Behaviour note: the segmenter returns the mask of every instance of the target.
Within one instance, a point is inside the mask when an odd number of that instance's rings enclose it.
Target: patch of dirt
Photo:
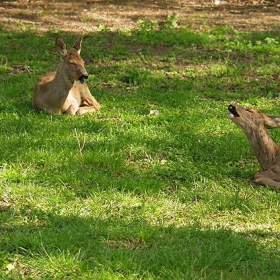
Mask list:
[[[278,0],[265,1],[254,1],[250,0],[244,1],[197,1],[175,0],[137,0],[133,1],[121,0],[83,0],[79,1],[67,0],[58,0],[46,1],[32,0],[4,1],[0,0],[0,25],[8,29],[26,29],[31,28],[43,32],[53,30],[61,30],[76,33],[82,33],[98,31],[103,28],[118,29],[132,29],[138,27],[138,20],[143,19],[164,22],[169,14],[177,13],[179,23],[197,30],[201,30],[203,26],[218,25],[230,25],[237,29],[243,30],[276,31],[280,31],[280,4]]]

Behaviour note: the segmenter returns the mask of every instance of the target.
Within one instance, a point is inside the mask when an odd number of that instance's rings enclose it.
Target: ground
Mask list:
[[[196,1],[174,0],[144,0],[140,1],[114,0],[105,1],[101,0],[71,1],[73,0],[55,1],[21,0],[19,1],[0,1],[0,26],[4,26],[8,28],[35,28],[39,31],[61,30],[78,33],[84,33],[97,31],[102,27],[120,29],[131,29],[137,27],[139,19],[156,20],[160,22],[165,20],[168,15],[175,13],[178,15],[179,22],[194,29],[198,29],[205,25],[223,25],[228,24],[237,29],[244,30],[258,30],[265,31],[278,29],[280,25],[280,16],[279,18],[280,6],[279,1],[269,1],[265,4],[256,4],[260,1],[240,1],[242,3],[235,3],[239,1],[228,1],[235,4],[222,4],[216,5],[210,2],[221,2],[219,1]]]

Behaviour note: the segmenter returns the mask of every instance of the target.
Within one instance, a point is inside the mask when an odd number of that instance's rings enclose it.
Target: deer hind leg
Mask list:
[[[280,191],[280,182],[275,180],[277,175],[271,171],[270,170],[266,170],[268,171],[259,172],[255,174],[255,177],[254,182],[260,185],[269,186],[275,187],[279,193]],[[280,175],[279,178],[280,180]]]

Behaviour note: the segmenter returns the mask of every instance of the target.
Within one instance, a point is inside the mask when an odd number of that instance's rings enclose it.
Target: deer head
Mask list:
[[[83,84],[84,83],[84,79],[88,79],[88,74],[84,66],[84,62],[80,55],[82,40],[82,38],[80,38],[74,43],[73,47],[69,50],[68,51],[67,46],[64,42],[63,40],[59,35],[56,40],[56,47],[61,57],[61,62],[62,66],[61,67],[65,72],[65,77],[71,81],[71,82],[78,81]]]
[[[229,105],[227,109],[231,112],[228,114],[228,118],[232,120],[237,126],[243,130],[245,134],[255,131],[258,129],[263,128],[270,129],[280,127],[280,118],[278,117],[263,114],[258,110],[257,109],[245,108],[238,106]]]

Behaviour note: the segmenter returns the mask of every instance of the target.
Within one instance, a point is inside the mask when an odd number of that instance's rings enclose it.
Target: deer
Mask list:
[[[35,87],[33,95],[33,108],[39,112],[44,111],[56,115],[64,114],[75,115],[81,115],[90,112],[94,112],[100,109],[102,107],[91,94],[89,89],[84,80],[88,78],[88,74],[85,68],[83,60],[80,55],[82,40],[80,37],[74,44],[72,48],[68,50],[66,45],[61,37],[57,36],[55,45],[60,55],[61,59],[56,72],[51,72],[44,75],[40,78]]]
[[[268,129],[271,129],[280,127],[280,117],[265,114],[256,109],[246,108],[239,106],[229,105],[228,108],[229,112],[228,117],[231,120],[244,132],[247,137],[248,141],[254,152],[263,171],[255,173],[253,182],[260,185],[274,187],[280,193],[280,148],[272,139],[269,133]]]

